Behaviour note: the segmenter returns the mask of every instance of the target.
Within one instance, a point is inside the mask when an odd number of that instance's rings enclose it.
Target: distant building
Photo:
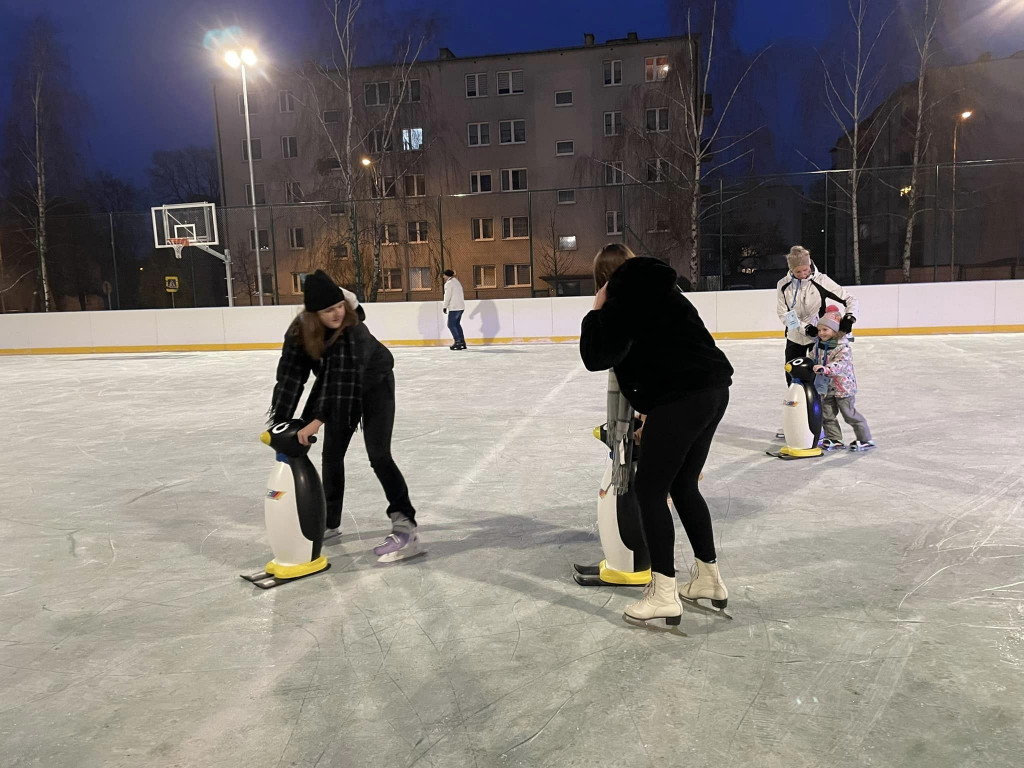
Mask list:
[[[672,231],[690,228],[666,195],[651,193],[670,169],[668,146],[684,126],[678,83],[696,56],[697,38],[675,37],[642,40],[634,34],[598,45],[589,34],[581,47],[459,58],[443,47],[437,59],[417,62],[401,77],[392,66],[357,68],[354,80],[352,163],[367,159],[354,188],[357,243],[365,273],[377,256],[381,299],[438,299],[441,268],[455,268],[470,296],[489,298],[578,293],[592,290],[591,261],[604,242],[626,238],[641,251],[664,256],[672,250]],[[261,246],[265,293],[272,293],[275,277],[282,303],[300,302],[303,275],[322,266],[349,283],[354,280],[354,258],[348,247],[354,214],[339,183],[338,160],[349,120],[340,91],[319,74],[303,71],[272,74],[271,79],[249,84],[258,233],[252,232],[248,165],[240,82],[228,74],[213,84],[224,207],[228,208],[222,237],[236,258],[235,278],[253,284],[251,258],[255,245]]]
[[[1020,128],[1024,107],[1024,50],[1007,58],[993,59],[987,55],[970,64],[929,69],[926,78],[929,138],[919,177],[920,193],[911,254],[912,281],[949,280],[952,257],[955,279],[994,279],[1024,276],[1024,162],[995,162],[1024,159],[1024,132]],[[864,282],[901,282],[917,104],[917,83],[915,79],[890,94],[865,124],[874,126],[862,138],[862,151],[878,138],[867,160],[859,198],[861,263]],[[838,274],[852,281],[852,235],[849,215],[835,215]],[[834,173],[830,178],[829,199],[840,208],[847,207],[846,176]],[[849,146],[842,139],[833,150],[833,168],[849,167]],[[953,138],[958,119],[955,222],[955,247],[953,241]],[[973,112],[968,120],[959,117],[966,109]]]

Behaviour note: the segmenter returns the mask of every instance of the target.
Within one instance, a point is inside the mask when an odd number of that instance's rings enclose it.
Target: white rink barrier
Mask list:
[[[278,349],[287,326],[299,309],[294,305],[285,306],[0,314],[0,354],[61,354]],[[1024,281],[980,281],[972,282],[863,286],[851,290],[861,302],[856,332],[859,336],[1011,332],[1024,332]],[[468,301],[462,324],[469,344],[502,344],[543,342],[572,342],[579,338],[581,320],[592,305],[593,297],[569,297]],[[716,339],[781,338],[782,330],[776,314],[775,290],[687,293]],[[440,302],[365,304],[368,325],[378,338],[392,346],[446,346],[451,344]]]

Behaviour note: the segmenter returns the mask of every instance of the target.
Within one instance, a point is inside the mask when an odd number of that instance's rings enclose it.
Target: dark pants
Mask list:
[[[464,310],[449,310],[448,315],[447,326],[452,335],[454,341],[458,344],[465,344],[465,339],[461,325],[461,320]]]
[[[708,455],[716,429],[724,415],[729,401],[729,393],[726,387],[688,394],[679,400],[655,408],[647,416],[642,434],[641,449],[636,481],[636,489],[653,572],[675,577],[674,552],[675,529],[666,498],[670,495],[696,557],[706,562],[716,559],[712,524],[709,509],[698,487],[698,479]]]
[[[362,397],[362,417],[364,440],[370,464],[382,486],[389,503],[387,513],[400,512],[414,521],[415,511],[411,504],[407,485],[391,454],[391,443],[395,413],[395,381],[393,372],[389,372],[386,378],[373,386],[365,386]],[[344,458],[356,428],[330,427],[325,427],[322,457],[323,481],[327,509],[326,524],[328,528],[339,528],[341,524],[345,481]]]
[[[814,345],[803,345],[793,342],[786,338],[785,361],[787,363],[792,360],[809,355]],[[791,374],[785,372],[787,386],[791,383],[792,379]]]

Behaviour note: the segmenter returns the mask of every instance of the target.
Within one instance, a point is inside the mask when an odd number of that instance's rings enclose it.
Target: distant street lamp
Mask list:
[[[240,69],[241,75],[243,100],[246,134],[246,153],[248,160],[250,183],[250,200],[253,224],[253,234],[257,273],[257,285],[260,305],[264,305],[264,298],[260,252],[259,232],[256,202],[250,120],[247,87],[246,66],[254,66],[257,61],[257,56],[251,48],[245,48],[240,52],[231,49],[225,53],[224,60],[227,65],[233,69]]]
[[[955,267],[956,223],[956,196],[957,148],[959,127],[962,123],[971,118],[973,114],[973,110],[965,110],[959,114],[955,122],[954,127],[952,150],[952,196],[951,219],[951,258],[950,262],[951,272],[950,277],[951,281],[956,281]]]

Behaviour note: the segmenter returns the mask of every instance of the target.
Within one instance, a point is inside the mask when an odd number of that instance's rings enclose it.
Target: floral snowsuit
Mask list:
[[[852,350],[846,337],[841,337],[835,343],[834,347],[819,340],[815,343],[813,354],[816,364],[825,366],[824,374],[828,379],[828,392],[822,399],[822,416],[826,439],[842,443],[842,433],[838,418],[840,412],[844,419],[853,429],[857,440],[863,443],[871,440],[870,429],[866,420],[855,408],[855,396],[857,392],[857,382],[853,365]]]

